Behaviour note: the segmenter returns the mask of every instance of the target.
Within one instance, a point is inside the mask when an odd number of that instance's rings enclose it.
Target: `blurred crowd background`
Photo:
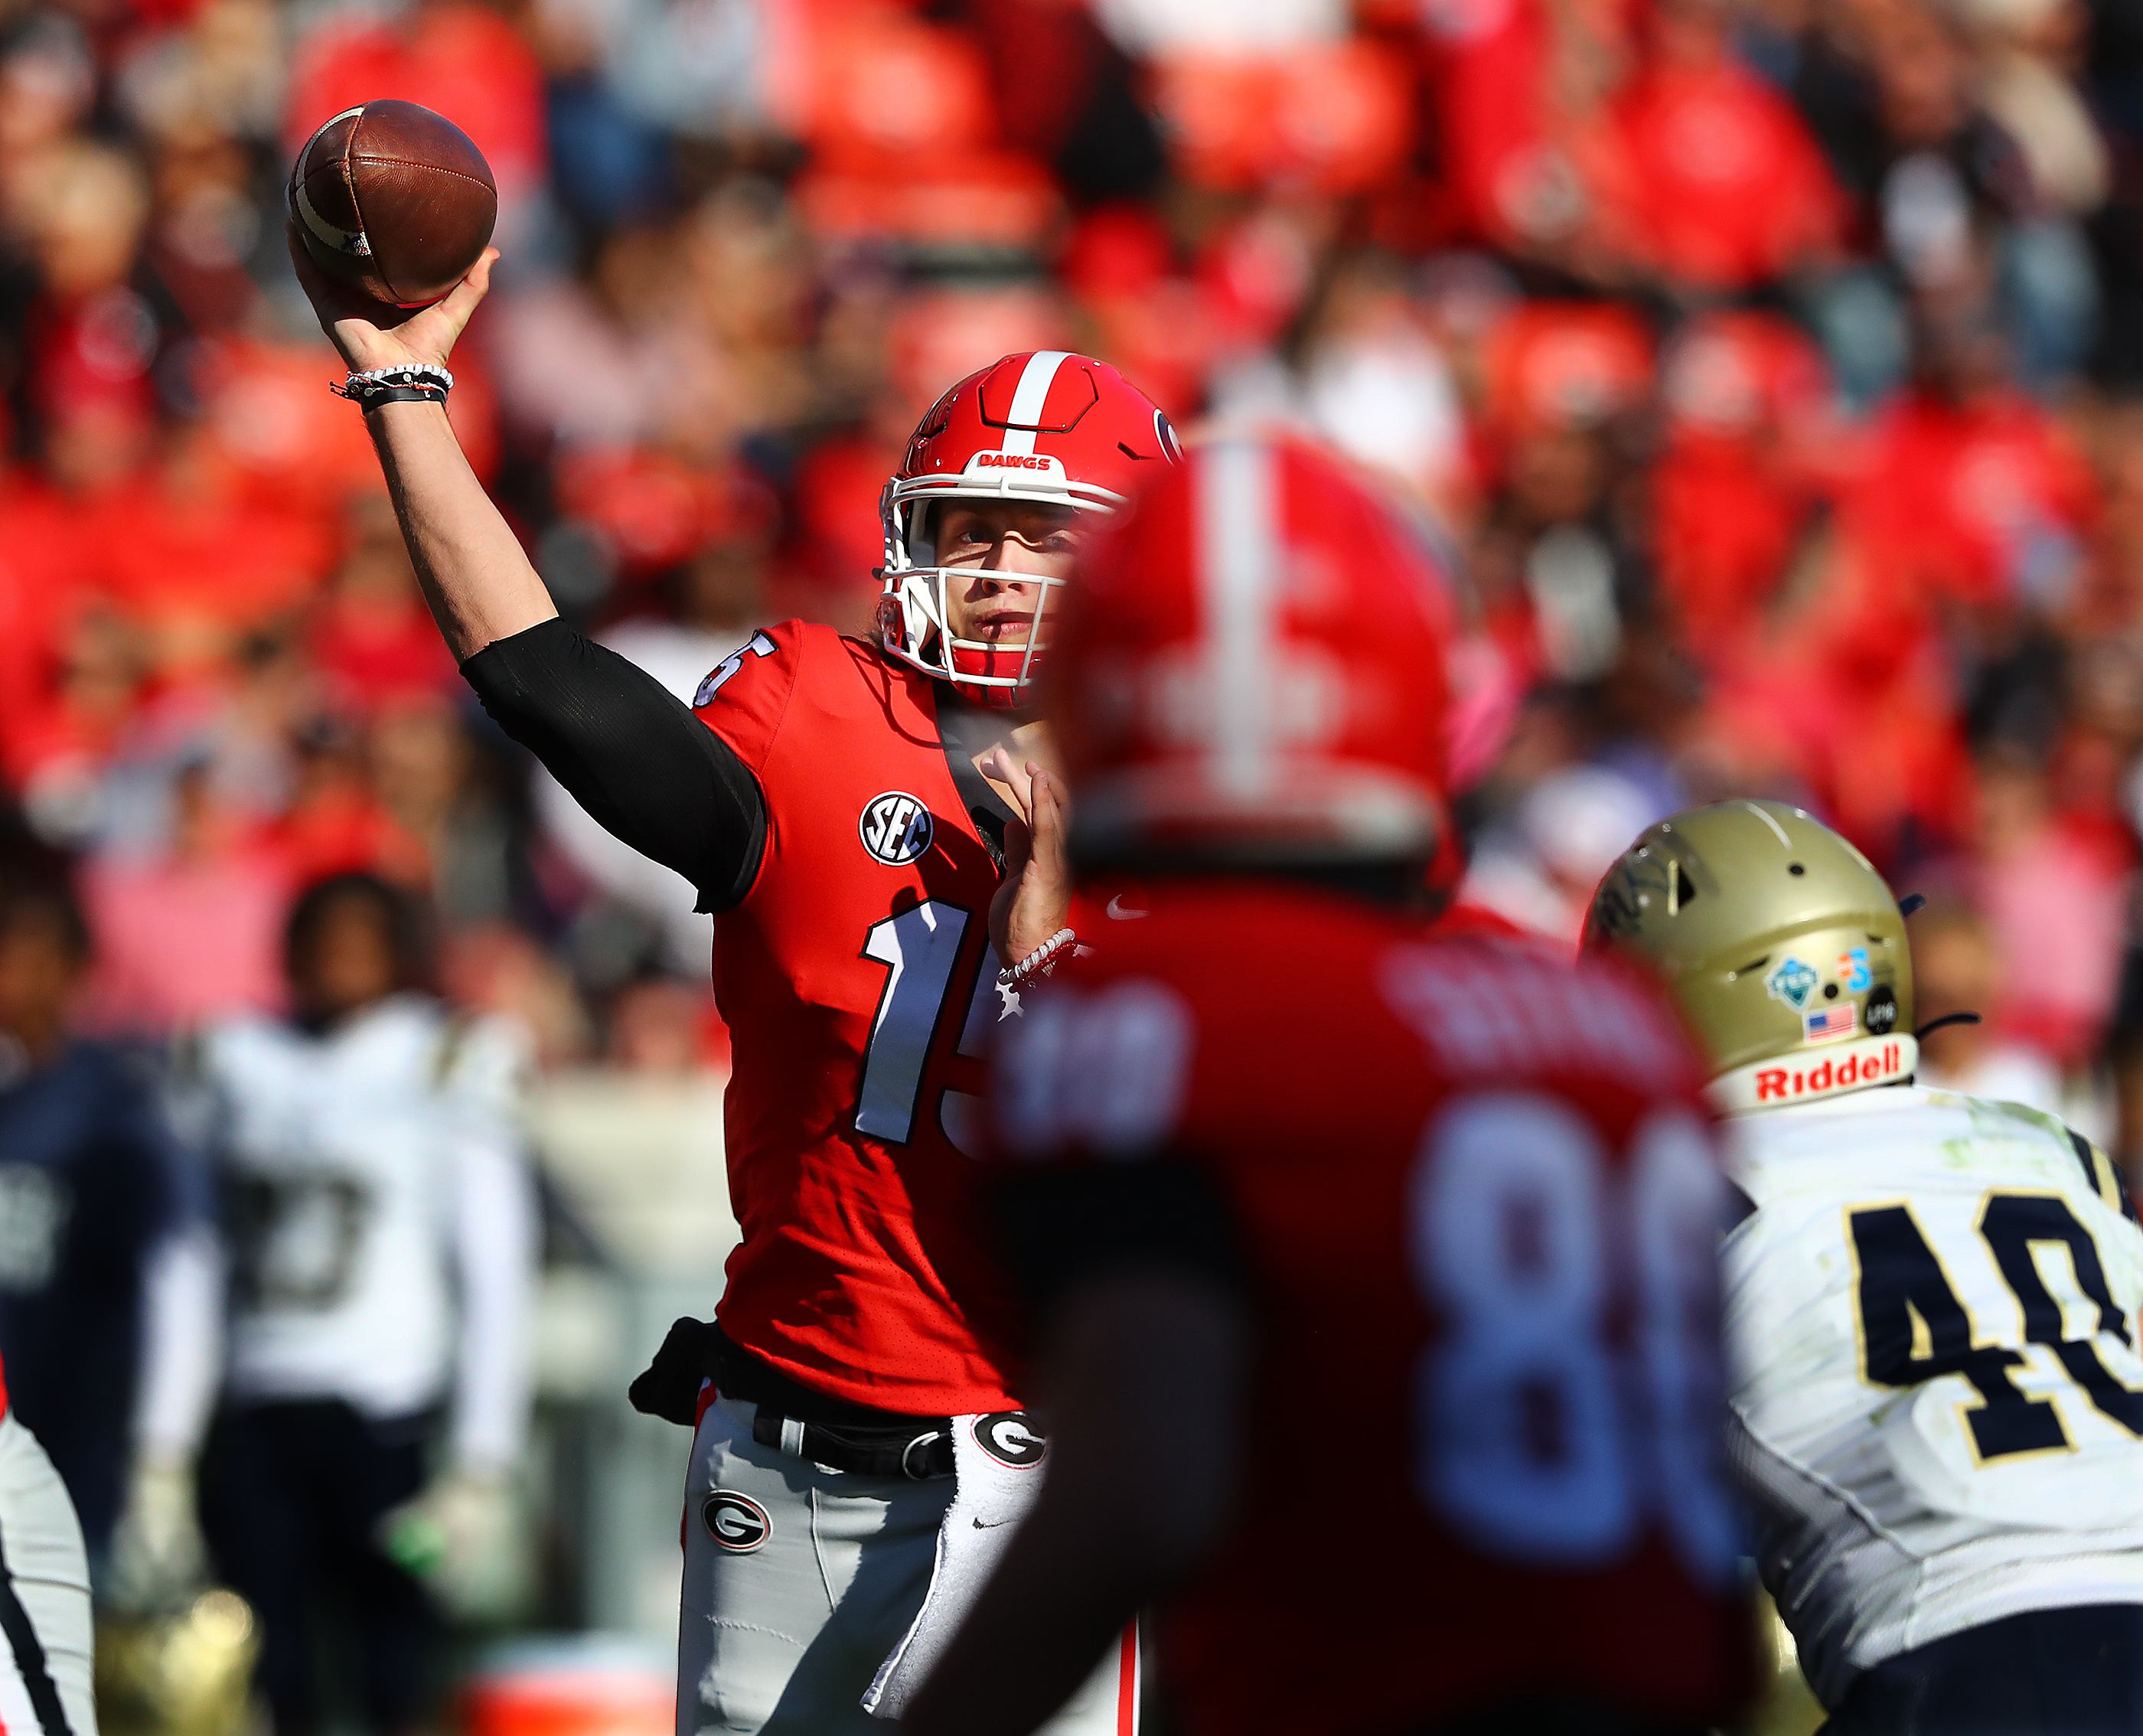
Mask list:
[[[953,378],[1009,351],[1066,346],[1113,361],[1191,432],[1213,418],[1289,418],[1384,473],[1443,549],[1460,621],[1453,749],[1475,900],[1572,939],[1598,873],[1640,828],[1686,802],[1735,793],[1786,797],[1838,823],[1928,910],[1915,919],[1923,1019],[1969,1008],[1986,1018],[1930,1040],[1936,1076],[2061,1110],[2131,1165],[2143,1162],[2143,959],[2132,893],[2143,790],[2143,16],[2136,0],[17,0],[0,27],[0,822],[7,873],[66,881],[86,913],[90,960],[71,1015],[83,1032],[147,1046],[285,998],[280,933],[294,891],[326,873],[365,869],[422,896],[436,914],[438,990],[523,1029],[537,1064],[528,1125],[544,1194],[546,1275],[533,1337],[548,1539],[523,1620],[660,1631],[666,1492],[682,1443],[620,1412],[616,1389],[671,1311],[707,1310],[729,1228],[710,1111],[727,1047],[705,987],[709,934],[682,883],[611,845],[475,708],[423,613],[362,431],[284,258],[282,189],[296,146],[338,109],[393,95],[447,112],[483,148],[502,193],[497,285],[456,357],[455,425],[564,611],[684,694],[755,626],[797,614],[860,630],[875,603],[878,492],[919,412]],[[619,1456],[644,1455],[653,1553],[617,1557]]]

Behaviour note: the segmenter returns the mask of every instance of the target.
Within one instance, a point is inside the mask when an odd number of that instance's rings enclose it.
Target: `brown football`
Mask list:
[[[473,142],[447,118],[417,103],[380,99],[344,111],[321,126],[299,154],[289,186],[290,210],[306,250],[324,271],[382,302],[412,307],[439,299],[468,272],[490,240],[497,215],[497,188],[489,166]]]

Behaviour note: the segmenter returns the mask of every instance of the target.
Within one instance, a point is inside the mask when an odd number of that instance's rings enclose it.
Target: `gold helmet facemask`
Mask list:
[[[1902,916],[1889,888],[1857,848],[1803,811],[1774,801],[1734,800],[1688,809],[1650,828],[1607,873],[1587,915],[1585,948],[1625,953],[1650,970],[1671,993],[1707,1061],[1714,1105],[1729,1111],[1778,1106],[1908,1080],[1917,1065],[1911,962]]]

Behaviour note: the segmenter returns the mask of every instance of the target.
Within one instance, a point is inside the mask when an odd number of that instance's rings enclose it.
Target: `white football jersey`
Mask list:
[[[402,994],[370,1007],[323,1036],[259,1017],[235,1021],[205,1034],[198,1059],[211,1105],[208,1138],[220,1169],[231,1274],[225,1389],[238,1400],[340,1398],[375,1417],[408,1414],[454,1397],[454,1446],[461,1461],[497,1465],[518,1453],[527,1407],[527,1320],[537,1247],[533,1198],[516,1126],[525,1049],[510,1028],[495,1021],[458,1021],[431,999]]]
[[[2109,1160],[2049,1115],[2022,1106],[1903,1086],[1731,1117],[1725,1124],[1733,1175],[1756,1209],[1726,1236],[1723,1263],[1734,1374],[1735,1452],[1759,1506],[1759,1563],[1819,1699],[1835,1708],[1857,1672],[1898,1653],[2024,1610],[2103,1602],[2143,1603],[2143,1363],[2136,1343],[2143,1300],[2143,1237]]]

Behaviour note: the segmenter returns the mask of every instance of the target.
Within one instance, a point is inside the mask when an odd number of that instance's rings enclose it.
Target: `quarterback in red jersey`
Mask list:
[[[1037,1728],[1134,1607],[1161,1597],[1158,1665],[1193,1736],[1282,1729],[1310,1736],[1700,1732],[1732,1711],[1745,1681],[1735,1528],[1724,1476],[1715,1246],[1724,1192],[1692,1056],[1674,1018],[1640,979],[1483,932],[1441,937],[1408,904],[1438,823],[1438,645],[1421,593],[1433,581],[1379,502],[1330,459],[1287,442],[1243,438],[1198,448],[1086,561],[1052,657],[1078,865],[1144,873],[1150,913],[1032,997],[996,1051],[992,1119],[1003,1152],[993,1199],[1037,1319],[1052,1469],[1041,1496],[906,1714],[911,1736],[1010,1736]]]
[[[1031,922],[1007,903],[1002,945],[989,932],[1009,810],[977,768],[1031,690],[1043,659],[1036,625],[1063,581],[1080,512],[1110,511],[1141,462],[1164,468],[1178,453],[1165,418],[1103,363],[1047,351],[1006,359],[956,384],[926,415],[885,495],[887,584],[874,644],[799,621],[758,635],[701,684],[696,714],[750,770],[765,799],[766,837],[754,878],[717,923],[716,987],[735,1045],[726,1121],[743,1242],[732,1259],[720,1320],[728,1335],[765,1363],[825,1395],[907,1416],[979,1414],[1017,1409],[990,1328],[1001,1307],[993,1268],[968,1232],[982,1044],[1002,1011],[997,976],[1067,926],[1062,902]]]
[[[959,382],[928,413],[884,494],[888,594],[871,641],[797,621],[757,635],[707,676],[689,710],[632,665],[568,628],[463,457],[443,411],[448,351],[487,286],[490,255],[442,303],[395,319],[324,282],[294,248],[299,277],[347,363],[432,611],[487,711],[615,834],[691,879],[716,922],[716,994],[735,1046],[725,1119],[732,1196],[742,1231],[715,1325],[681,1321],[633,1391],[635,1404],[695,1429],[685,1514],[678,1729],[839,1736],[898,1709],[883,1683],[933,1590],[939,1532],[1027,1496],[1041,1452],[1010,1383],[1002,1286],[976,1233],[973,1161],[960,1148],[981,1091],[980,1045],[1010,1001],[998,993],[999,967],[1063,950],[1077,922],[1052,853],[1030,850],[1026,801],[1053,801],[1047,777],[1028,784],[1022,723],[1058,591],[1089,524],[1120,507],[1138,472],[1179,462],[1174,434],[1155,407],[1106,364],[1059,351],[1010,357]],[[1136,1657],[1100,1670],[1062,1728],[1120,1736]],[[1000,1451],[970,1456],[957,1424],[980,1419]]]

